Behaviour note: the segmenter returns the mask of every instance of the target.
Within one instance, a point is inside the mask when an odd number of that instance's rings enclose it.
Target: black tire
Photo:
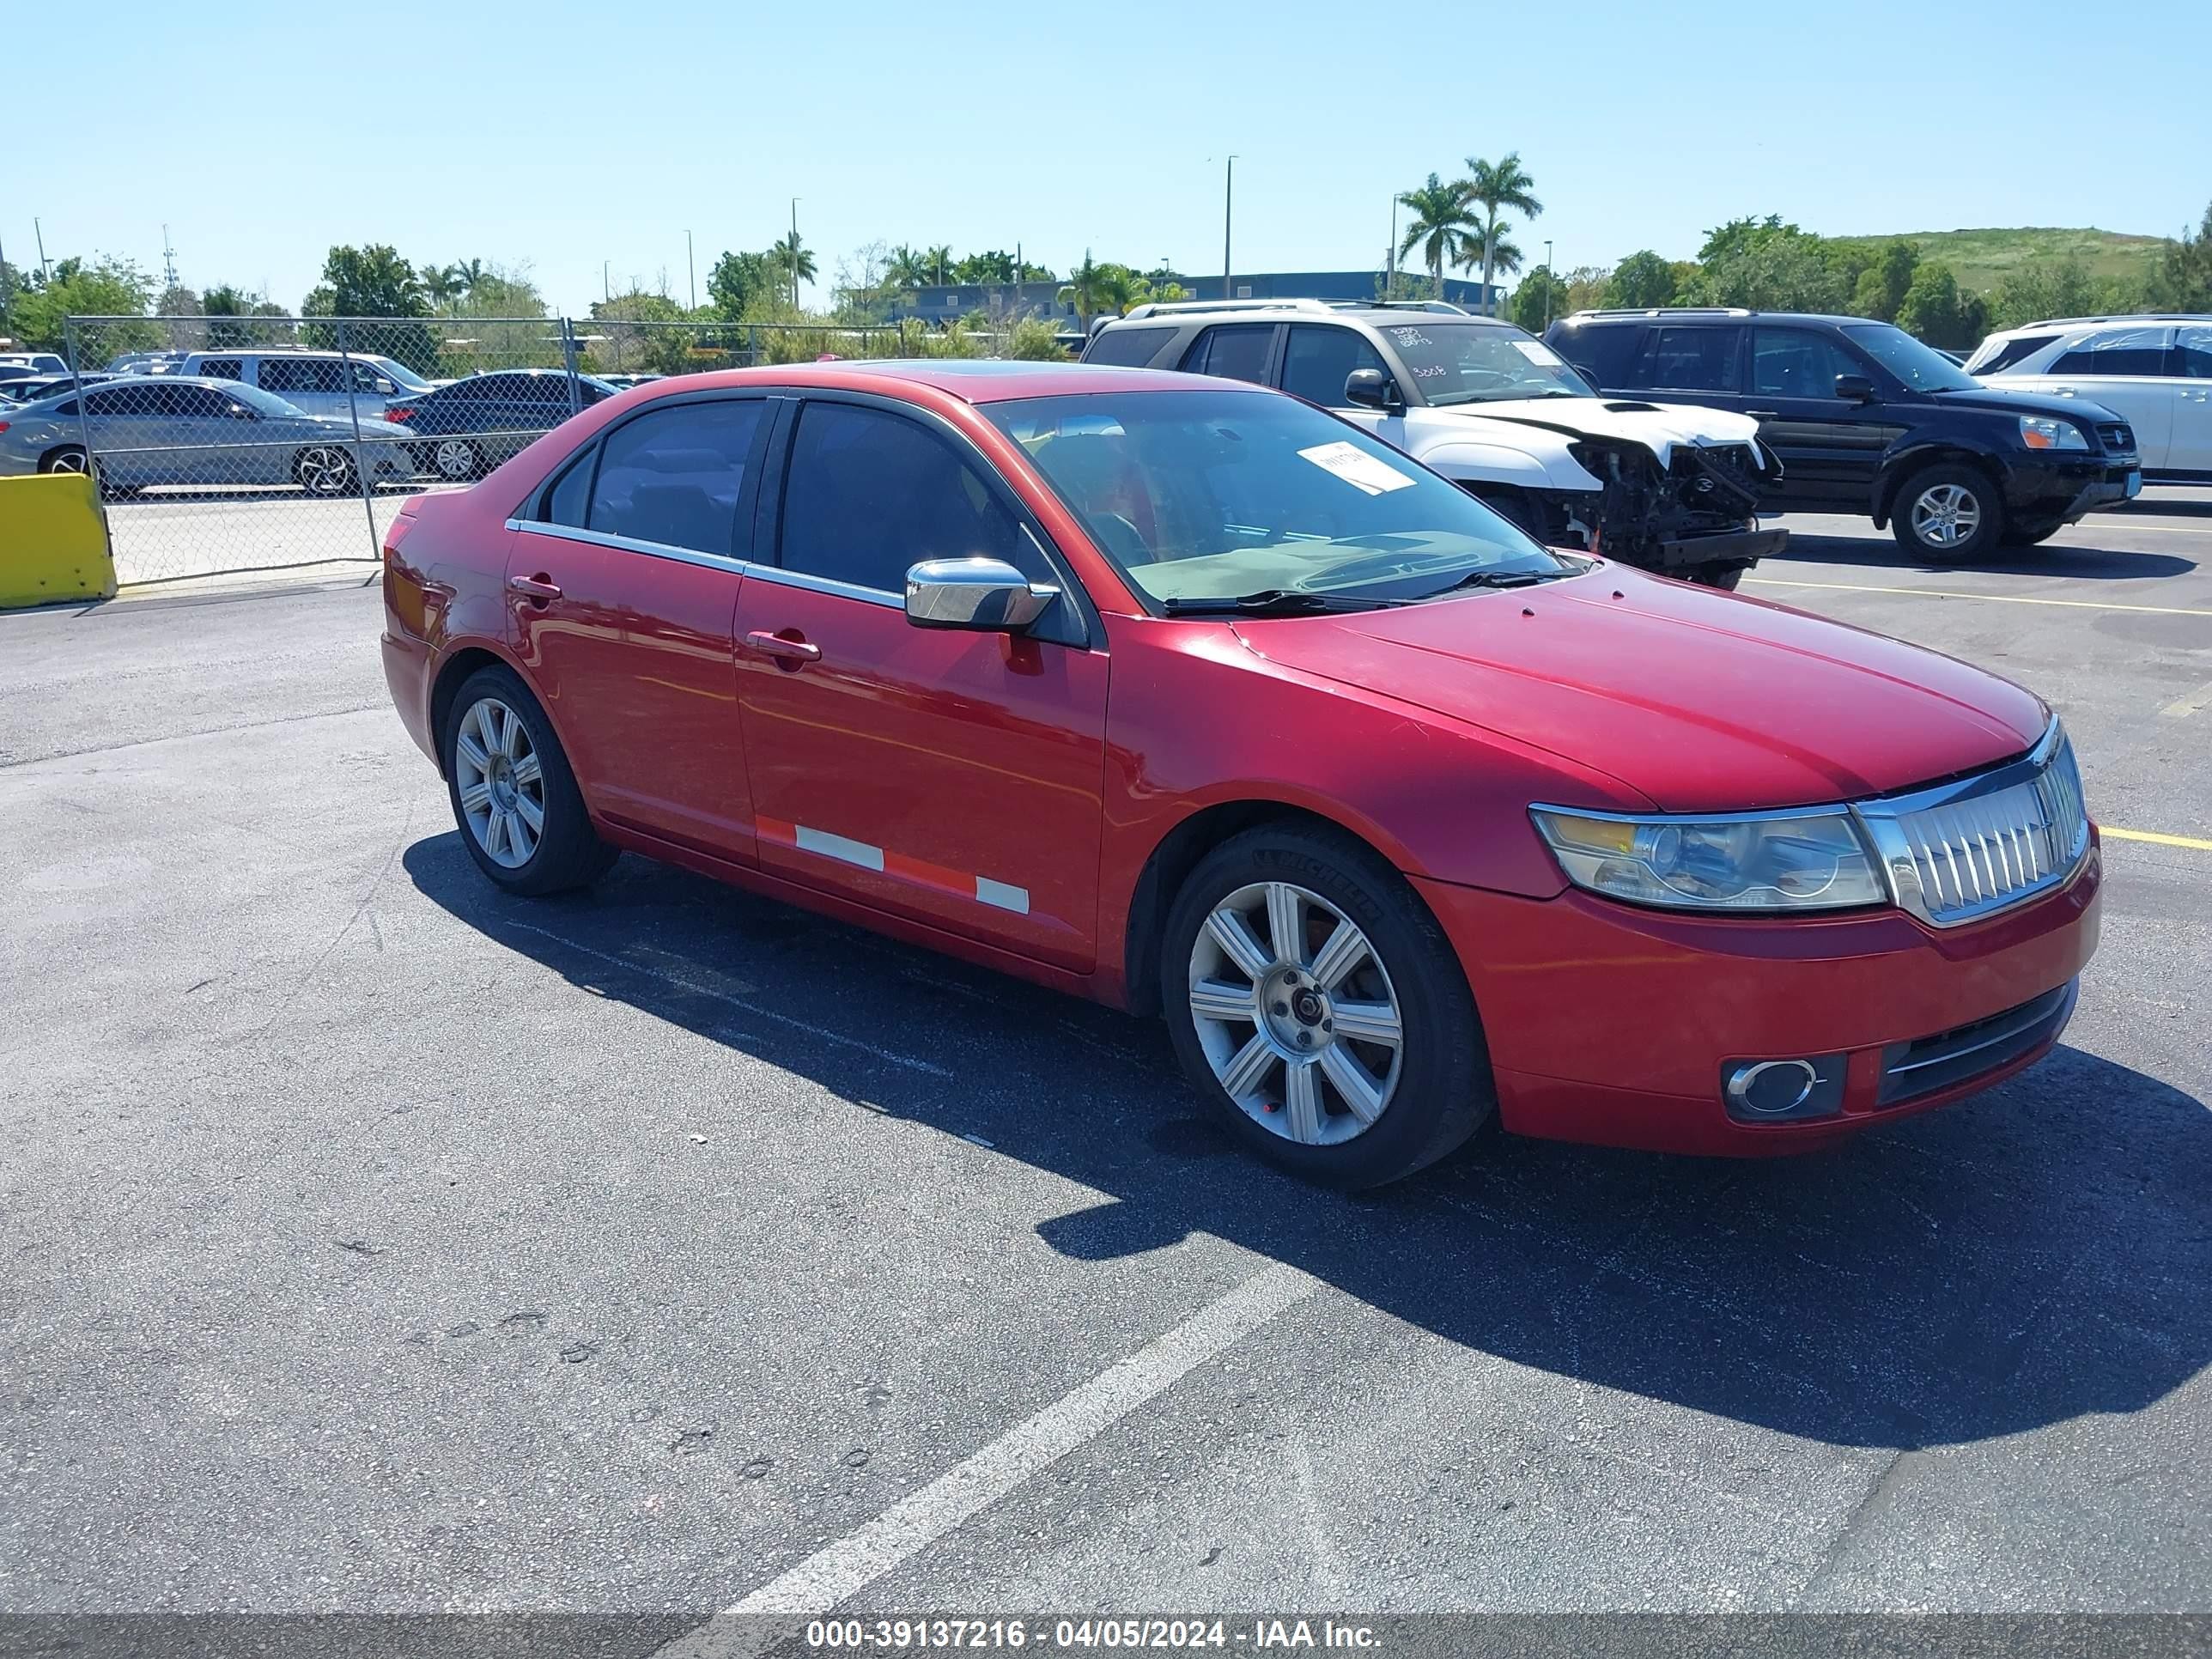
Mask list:
[[[1495,1109],[1495,1085],[1480,1019],[1458,959],[1437,924],[1400,875],[1363,844],[1340,832],[1300,824],[1260,827],[1229,840],[1205,857],[1186,879],[1170,910],[1163,935],[1160,981],[1165,1017],[1177,1056],[1192,1083],[1253,1151],[1305,1179],[1346,1189],[1375,1187],[1407,1176],[1461,1146]],[[1194,948],[1214,908],[1243,887],[1266,882],[1290,882],[1320,897],[1364,932],[1395,994],[1401,1020],[1401,1062],[1395,1090],[1370,1126],[1334,1145],[1303,1145],[1263,1126],[1220,1084],[1199,1036],[1188,992]]]
[[[1743,563],[1723,563],[1717,562],[1696,567],[1687,573],[1688,579],[1695,583],[1723,591],[1735,592],[1750,566]]]
[[[1901,547],[1922,562],[1940,564],[1971,564],[1990,556],[2006,538],[2007,526],[2001,492],[1988,476],[1970,465],[1941,464],[1923,470],[1907,479],[1892,502],[1892,532]],[[1974,523],[1971,532],[1948,544],[1928,539],[1916,526],[1916,508],[1932,493],[1954,489],[1971,501]]]
[[[517,675],[505,666],[487,666],[471,675],[453,697],[440,740],[451,804],[462,842],[484,875],[506,891],[537,896],[587,885],[606,872],[617,857],[617,850],[601,841],[592,828],[572,770],[541,706]],[[518,865],[504,865],[486,848],[461,801],[459,741],[471,711],[489,698],[520,717],[538,763],[542,782],[543,828],[530,856]]]
[[[351,456],[337,444],[312,444],[295,453],[291,469],[294,480],[310,494],[325,498],[335,498],[359,493],[358,476]]]
[[[467,482],[479,477],[486,469],[483,451],[475,442],[462,439],[447,438],[436,440],[425,447],[428,460],[424,469],[447,483]]]
[[[2045,541],[2067,526],[2063,522],[2008,526],[2004,539],[2005,544],[2022,547],[2037,545]]]

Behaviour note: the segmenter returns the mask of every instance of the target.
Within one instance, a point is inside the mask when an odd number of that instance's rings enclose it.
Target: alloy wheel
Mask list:
[[[1911,524],[1915,535],[1926,545],[1941,548],[1955,548],[1972,539],[1979,529],[1981,520],[1980,504],[1972,492],[1958,484],[1944,483],[1926,489],[1915,501],[1911,508]]]
[[[54,456],[48,469],[52,473],[81,475],[91,470],[86,456],[82,450],[70,449]]]
[[[327,447],[314,447],[301,452],[295,469],[299,483],[312,494],[330,495],[346,492],[351,486],[351,464],[343,450]]]
[[[1373,1126],[1389,1105],[1402,1069],[1403,1023],[1399,998],[1372,944],[1360,927],[1321,896],[1291,883],[1262,881],[1231,891],[1210,912],[1192,947],[1188,990],[1195,1035],[1218,1081],[1242,1110],[1271,1133],[1302,1145],[1336,1145],[1352,1139]]]
[[[466,481],[477,469],[477,458],[472,445],[461,440],[447,440],[438,444],[434,453],[434,467],[441,477],[451,481]]]
[[[542,767],[525,722],[510,707],[496,699],[483,696],[463,714],[455,742],[454,766],[458,796],[468,829],[485,854],[504,868],[517,869],[527,863],[538,848],[545,824],[545,794]]]

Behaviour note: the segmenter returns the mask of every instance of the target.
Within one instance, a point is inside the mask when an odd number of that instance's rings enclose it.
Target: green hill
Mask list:
[[[2077,258],[2092,277],[2139,281],[2148,276],[2165,239],[2087,228],[2021,228],[1899,233],[1895,234],[1918,246],[1923,259],[1939,259],[1948,264],[1962,286],[1987,292],[2018,268],[2029,263]],[[1893,238],[1886,236],[1856,240],[1886,241]]]

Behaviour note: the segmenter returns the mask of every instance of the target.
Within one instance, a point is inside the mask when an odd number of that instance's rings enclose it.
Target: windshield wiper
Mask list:
[[[1455,580],[1421,596],[1423,599],[1433,599],[1457,591],[1475,587],[1505,589],[1523,587],[1559,579],[1566,572],[1543,572],[1522,569],[1504,570],[1484,568],[1473,570]]]
[[[1271,616],[1364,611],[1405,604],[1409,601],[1375,598],[1361,598],[1273,587],[1234,597],[1212,598],[1172,598],[1161,600],[1162,608],[1169,616],[1236,615]]]

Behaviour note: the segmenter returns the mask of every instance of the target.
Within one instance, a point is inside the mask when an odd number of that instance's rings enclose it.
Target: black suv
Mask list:
[[[1581,312],[1551,325],[1545,340],[1608,396],[1648,396],[1747,414],[1759,422],[1759,438],[1783,463],[1783,474],[1760,504],[1765,510],[1867,513],[1911,553],[1932,562],[1962,563],[1990,556],[2002,544],[2037,544],[2094,508],[2122,502],[2141,489],[2140,464],[2132,430],[2118,416],[2093,403],[1993,390],[1894,325],[1862,319],[1717,309]]]

